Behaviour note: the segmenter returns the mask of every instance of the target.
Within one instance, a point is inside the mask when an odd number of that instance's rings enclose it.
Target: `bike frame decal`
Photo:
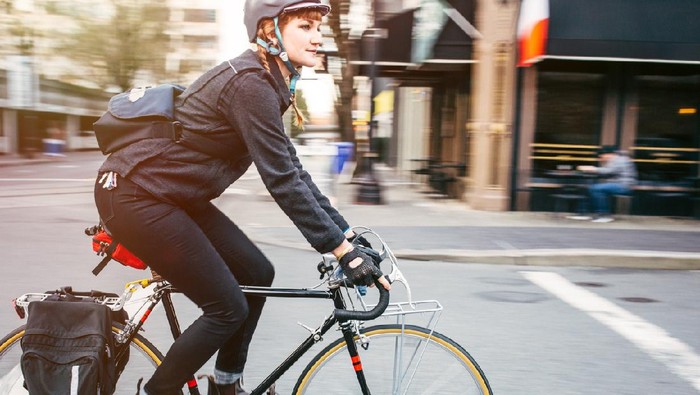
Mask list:
[[[351,358],[354,369],[357,372],[362,371],[362,364],[359,355],[358,356],[354,356]]]
[[[145,323],[145,322],[149,316],[152,311],[150,308],[146,310],[140,320],[141,325],[142,324]]]

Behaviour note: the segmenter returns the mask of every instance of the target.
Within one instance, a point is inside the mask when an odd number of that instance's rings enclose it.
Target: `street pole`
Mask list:
[[[373,147],[372,139],[376,129],[377,122],[374,115],[375,109],[375,104],[374,99],[377,93],[376,72],[376,64],[377,40],[381,38],[386,38],[387,34],[386,29],[374,28],[370,28],[365,36],[370,40],[370,64],[369,77],[371,81],[370,98],[370,119],[368,131],[368,149],[362,152],[361,165],[362,170],[353,182],[359,185],[355,203],[360,204],[382,204],[381,192],[381,188],[374,172],[373,162],[378,155],[374,152]]]

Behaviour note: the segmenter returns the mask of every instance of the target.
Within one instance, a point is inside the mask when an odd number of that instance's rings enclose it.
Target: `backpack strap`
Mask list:
[[[175,142],[183,145],[191,149],[216,158],[227,159],[232,156],[232,151],[226,145],[220,144],[208,138],[204,135],[186,130],[187,129],[182,129],[182,125],[178,121],[171,123],[180,128],[179,137]]]
[[[176,141],[191,149],[216,158],[229,159],[239,153],[230,147],[212,140],[204,134],[193,132],[183,128],[179,122],[173,122],[181,128]],[[234,74],[230,79],[235,79],[241,75],[250,72],[258,70],[264,70],[263,66],[259,63],[256,57],[251,59],[243,58],[233,59],[226,62]],[[181,97],[185,98],[189,94],[183,92]]]

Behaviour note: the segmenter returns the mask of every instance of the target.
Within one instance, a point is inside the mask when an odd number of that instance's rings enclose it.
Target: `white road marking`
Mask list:
[[[551,293],[570,305],[588,314],[603,324],[624,337],[652,357],[666,366],[669,370],[690,383],[700,393],[700,356],[689,346],[667,333],[664,329],[654,325],[599,296],[591,292],[573,284],[558,274],[551,272],[524,271],[520,273],[530,281]]]

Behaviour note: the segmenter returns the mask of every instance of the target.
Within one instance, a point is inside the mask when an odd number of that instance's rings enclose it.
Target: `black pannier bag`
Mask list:
[[[230,151],[224,146],[200,134],[184,130],[180,122],[175,119],[175,99],[184,92],[185,88],[175,84],[162,84],[154,87],[134,88],[129,91],[115,95],[110,99],[107,110],[93,125],[98,145],[103,154],[107,155],[138,141],[145,139],[158,138],[171,140],[213,157],[226,158],[230,155]]]
[[[21,367],[27,389],[30,395],[104,395],[113,393],[116,379],[116,371],[112,330],[112,310],[104,305],[91,302],[41,301],[29,303],[26,330],[21,342],[23,353],[21,359]]]

